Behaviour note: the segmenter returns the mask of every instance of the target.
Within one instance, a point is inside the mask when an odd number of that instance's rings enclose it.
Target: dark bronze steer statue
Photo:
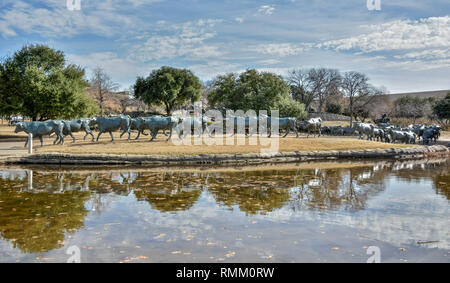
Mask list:
[[[164,130],[171,130],[167,141],[171,138],[173,131],[182,120],[180,118],[172,116],[169,117],[155,116],[152,117],[148,117],[144,118],[142,117],[138,118],[137,125],[140,125],[138,130],[142,132],[147,129],[150,130],[151,136],[150,142],[151,140],[152,142],[160,130],[166,131]],[[180,133],[178,138],[181,138]]]
[[[148,127],[146,127],[146,120],[150,119],[151,118],[159,117],[163,118],[165,117],[160,115],[157,115],[149,117],[144,117],[132,118],[131,121],[131,130],[136,131],[139,133],[135,139],[139,139],[140,135],[143,134],[144,136],[148,136],[150,134],[145,133],[145,129],[148,129]],[[163,134],[167,136],[168,136],[164,129]],[[122,138],[122,135],[125,133],[122,133],[121,136]]]
[[[92,141],[96,140],[89,126],[91,119],[83,118],[80,119],[68,121],[61,121],[64,123],[63,134],[65,135],[69,135],[72,137],[74,144],[76,141],[76,139],[73,134],[74,132],[78,132],[84,130],[86,134],[84,137],[84,141],[88,135],[92,135]],[[59,140],[60,140],[58,136],[56,137],[55,143]]]
[[[114,137],[112,132],[121,129],[122,133],[121,137],[124,133],[128,133],[128,140],[130,140],[131,132],[131,117],[127,115],[122,115],[115,117],[95,117],[91,120],[93,124],[97,124],[99,129],[99,133],[96,140],[98,141],[100,136],[104,133],[109,132],[112,142],[114,141]]]
[[[434,126],[425,128],[423,134],[423,145],[427,145],[431,143],[429,142],[434,140],[434,143],[436,143],[440,136],[440,130],[441,130],[439,126]]]
[[[269,132],[268,138],[269,137],[270,138],[272,134],[272,123],[277,123],[278,121],[279,129],[280,130],[285,130],[286,132],[284,136],[282,137],[284,138],[293,130],[296,134],[296,138],[300,137],[299,136],[298,128],[296,118],[289,117],[283,118],[276,118],[268,117],[267,120],[267,124]]]
[[[61,121],[48,121],[44,122],[20,122],[16,124],[15,133],[24,132],[28,134],[39,137],[42,147],[43,145],[43,140],[42,136],[47,135],[54,133],[56,134],[58,139],[64,144],[64,137],[63,133],[64,123]],[[29,137],[28,136],[24,146],[26,147],[29,141]],[[54,144],[57,142],[55,140]]]
[[[184,117],[179,119],[181,120],[181,121],[178,126],[180,126],[184,129],[181,131],[184,137],[185,138],[189,133],[188,131],[184,131],[185,127],[187,129],[189,128],[191,133],[193,134],[197,134],[198,138],[199,137],[204,133],[208,133],[209,134],[207,126],[208,126],[208,120],[204,117]]]
[[[146,119],[144,116],[142,120],[141,117],[138,117],[139,118],[132,118],[131,121],[131,130],[138,131],[138,134],[136,138],[135,138],[136,140],[139,139],[140,135],[142,134],[146,136],[148,136],[149,135],[145,133],[143,127],[144,125],[143,120],[143,119]],[[122,133],[121,136],[122,138],[122,135],[125,133]]]

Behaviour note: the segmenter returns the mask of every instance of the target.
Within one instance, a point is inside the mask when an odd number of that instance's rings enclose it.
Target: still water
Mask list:
[[[66,262],[76,246],[81,262],[365,262],[372,256],[366,252],[371,245],[379,248],[381,262],[450,262],[449,208],[450,204],[450,160],[438,160],[391,162],[322,163],[250,168],[165,169],[116,167],[101,168],[43,167],[0,167],[0,262]]]

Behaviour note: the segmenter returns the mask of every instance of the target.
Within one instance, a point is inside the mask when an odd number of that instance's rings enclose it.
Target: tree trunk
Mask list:
[[[172,108],[169,104],[165,104],[166,108],[166,112],[167,116],[171,116],[171,108]]]
[[[350,127],[353,128],[353,107],[351,103],[350,104],[350,110],[349,108],[350,112]]]

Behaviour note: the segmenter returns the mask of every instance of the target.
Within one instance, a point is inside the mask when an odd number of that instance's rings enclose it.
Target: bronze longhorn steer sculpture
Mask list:
[[[61,121],[46,121],[44,122],[20,122],[16,124],[15,133],[24,132],[28,134],[32,133],[33,137],[39,137],[42,147],[43,145],[43,140],[42,136],[47,135],[51,135],[49,134],[55,133],[63,145],[64,143],[64,134],[63,136],[64,123]],[[29,137],[28,136],[24,147],[26,147],[29,141]],[[54,144],[57,142],[55,140]]]
[[[98,125],[99,131],[96,141],[98,141],[100,136],[104,133],[109,132],[111,138],[111,142],[115,141],[112,132],[121,129],[122,133],[121,137],[124,133],[128,133],[128,141],[130,140],[131,132],[131,117],[128,115],[122,115],[115,117],[94,117],[91,122]]]
[[[69,135],[72,137],[74,144],[76,141],[76,139],[73,134],[74,132],[78,132],[84,130],[86,134],[84,137],[84,141],[88,135],[92,135],[92,141],[96,140],[89,126],[91,119],[85,118],[80,118],[82,119],[78,119],[69,121],[62,121],[64,124],[63,134],[66,136]],[[61,143],[61,141],[57,135],[57,137],[55,141],[55,144],[59,139],[59,143]]]

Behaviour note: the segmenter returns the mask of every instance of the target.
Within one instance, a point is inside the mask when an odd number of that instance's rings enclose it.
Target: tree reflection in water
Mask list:
[[[348,169],[309,170],[300,172],[296,179],[296,184],[291,190],[291,198],[290,205],[293,210],[311,209],[328,210],[339,209],[352,210],[352,211],[364,209],[367,201],[370,197],[374,196],[385,189],[383,178],[384,174],[379,174],[382,172],[375,172],[372,168],[360,167]]]
[[[449,199],[450,180],[448,161],[440,160],[435,162],[421,161],[395,162],[380,162],[375,165],[363,165],[358,167],[344,168],[340,166],[328,169],[304,169],[239,171],[235,170],[189,172],[183,171],[162,172],[153,170],[113,170],[109,171],[58,169],[44,171],[16,170],[0,170],[0,235],[22,251],[28,253],[43,252],[62,247],[65,235],[76,231],[84,226],[84,220],[90,211],[100,215],[117,196],[135,196],[138,201],[147,202],[151,208],[164,213],[175,213],[191,209],[204,193],[211,195],[218,204],[232,209],[236,206],[247,215],[263,215],[285,207],[293,211],[310,210],[343,210],[356,211],[365,209],[367,201],[386,189],[386,178],[393,176],[412,182],[428,179],[432,180],[437,193]]]
[[[72,233],[84,226],[84,218],[88,213],[83,204],[92,197],[90,192],[74,191],[67,191],[62,193],[26,192],[21,192],[12,187],[4,187],[2,183],[0,194],[0,234],[3,238],[12,242],[15,248],[19,248],[26,253],[30,253],[45,252],[49,250],[62,247],[66,233]]]

